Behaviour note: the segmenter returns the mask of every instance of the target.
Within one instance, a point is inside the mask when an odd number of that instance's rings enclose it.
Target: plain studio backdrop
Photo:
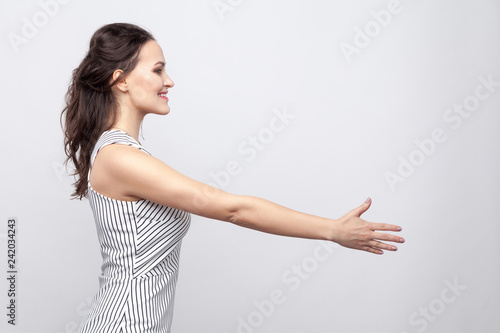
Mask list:
[[[104,24],[126,21],[150,29],[164,50],[167,71],[176,84],[169,92],[171,111],[167,116],[146,116],[140,141],[156,157],[194,179],[213,184],[229,192],[259,196],[297,210],[336,219],[372,196],[372,207],[363,217],[369,221],[401,224],[406,241],[397,252],[378,256],[317,241],[280,237],[194,216],[191,228],[183,242],[172,332],[226,333],[421,332],[496,332],[500,330],[500,248],[499,237],[500,165],[500,1],[406,0],[307,1],[273,0],[121,1],[1,0],[1,48],[1,115],[0,254],[3,279],[0,283],[1,333],[74,333],[98,287],[101,260],[92,212],[87,200],[70,200],[73,179],[63,166],[63,139],[59,118],[71,73],[84,57],[92,33]],[[7,262],[7,220],[17,218],[16,297],[8,297]],[[15,326],[8,323],[10,300],[15,299]]]

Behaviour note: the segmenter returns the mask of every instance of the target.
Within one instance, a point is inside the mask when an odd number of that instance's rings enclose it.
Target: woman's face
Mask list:
[[[174,83],[168,76],[165,71],[165,61],[162,50],[156,41],[150,40],[143,45],[139,54],[138,62],[135,68],[128,74],[126,78],[128,89],[128,101],[131,107],[144,114],[151,113],[165,115],[169,113],[170,109],[168,105],[167,89],[173,87]]]

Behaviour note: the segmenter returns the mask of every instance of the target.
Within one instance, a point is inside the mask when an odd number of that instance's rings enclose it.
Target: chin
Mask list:
[[[153,112],[151,112],[151,113],[159,115],[166,115],[170,112],[170,108],[168,107],[166,108],[164,108],[158,109]]]

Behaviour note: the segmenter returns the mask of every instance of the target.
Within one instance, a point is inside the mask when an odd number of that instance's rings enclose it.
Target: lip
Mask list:
[[[169,91],[163,91],[165,92],[160,92],[158,95],[159,97],[167,101],[169,100],[167,96],[166,95],[168,92]],[[161,95],[165,95],[165,96],[161,96]]]

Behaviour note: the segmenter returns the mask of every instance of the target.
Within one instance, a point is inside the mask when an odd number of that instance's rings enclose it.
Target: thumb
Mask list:
[[[359,217],[360,216],[370,208],[372,202],[370,197],[368,197],[363,204],[356,208],[352,211],[355,215]]]

